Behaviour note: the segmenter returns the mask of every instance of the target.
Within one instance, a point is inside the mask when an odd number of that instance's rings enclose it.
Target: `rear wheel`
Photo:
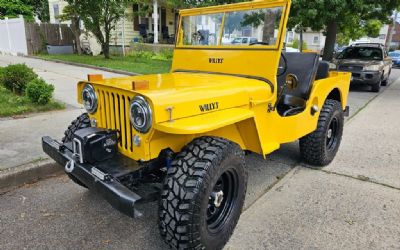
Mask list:
[[[64,137],[62,138],[62,142],[65,143],[72,142],[73,138],[73,134],[78,130],[84,128],[90,127],[90,121],[89,117],[87,113],[84,113],[71,122],[67,129],[64,133]],[[71,180],[83,187],[87,188],[87,186],[77,179],[77,178],[70,174],[67,174]]]
[[[341,103],[335,100],[327,99],[320,113],[317,128],[314,132],[300,139],[300,151],[303,158],[307,163],[317,166],[324,166],[330,163],[334,158],[339,148],[341,141],[343,131],[344,117]]]
[[[244,202],[247,183],[247,173],[244,160],[244,153],[237,144],[220,138],[210,137],[201,137],[191,142],[177,155],[168,171],[160,201],[159,214],[159,225],[161,235],[169,246],[176,249],[221,249],[229,239],[239,219]]]

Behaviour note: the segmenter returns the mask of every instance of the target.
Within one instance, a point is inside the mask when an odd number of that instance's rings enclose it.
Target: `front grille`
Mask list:
[[[106,90],[101,89],[97,89],[98,103],[98,107],[99,117],[98,126],[102,128],[113,129],[119,131],[119,141],[118,146],[120,150],[127,152],[133,152],[132,137],[132,128],[129,117],[129,108],[131,99],[127,96],[122,94],[112,93]]]
[[[339,70],[348,71],[361,71],[363,70],[363,66],[355,65],[340,65],[339,68]]]

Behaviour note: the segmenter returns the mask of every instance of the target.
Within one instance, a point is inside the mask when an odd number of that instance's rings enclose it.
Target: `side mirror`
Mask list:
[[[286,77],[285,81],[286,85],[287,88],[291,90],[293,90],[297,88],[298,84],[299,80],[298,82],[298,77],[296,75],[292,74],[288,74]]]

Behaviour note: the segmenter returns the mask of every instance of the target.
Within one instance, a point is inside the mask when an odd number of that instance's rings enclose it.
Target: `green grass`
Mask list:
[[[51,100],[48,104],[44,105],[35,104],[30,101],[28,97],[24,96],[19,96],[13,93],[2,86],[0,86],[0,117],[4,117],[36,112],[42,112],[46,111],[63,109],[65,108],[64,104],[59,103],[53,100]]]
[[[113,69],[122,70],[134,73],[144,74],[161,73],[165,73],[169,72],[171,65],[171,61],[169,60],[166,61],[162,60],[149,59],[130,56],[122,57],[124,56],[112,56],[111,59],[105,59],[103,55],[98,56],[80,55],[39,55],[39,57],[46,59],[55,59],[70,62],[72,62],[97,66]]]

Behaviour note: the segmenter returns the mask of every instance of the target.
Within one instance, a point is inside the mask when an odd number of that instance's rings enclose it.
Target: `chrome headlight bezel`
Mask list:
[[[96,112],[98,104],[98,98],[94,89],[92,85],[90,84],[86,84],[82,90],[81,96],[82,98],[82,103],[84,107],[88,113],[92,113]],[[87,97],[88,95],[92,100],[91,105],[90,105],[86,102],[85,101],[85,97]]]
[[[130,106],[129,114],[130,116],[130,120],[132,125],[138,132],[143,133],[143,134],[148,132],[152,126],[152,119],[153,113],[152,115],[152,110],[149,104],[143,96],[135,96],[133,100],[131,101]],[[133,114],[133,109],[135,109],[139,110],[142,115],[142,120],[143,118],[142,124],[138,124]]]

